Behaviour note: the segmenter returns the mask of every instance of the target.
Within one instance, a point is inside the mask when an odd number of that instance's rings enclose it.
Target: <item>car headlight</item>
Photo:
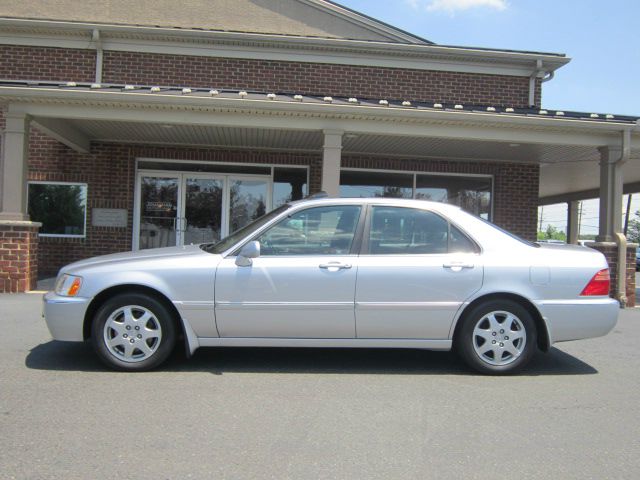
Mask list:
[[[55,294],[62,296],[67,296],[71,297],[76,296],[79,291],[82,284],[82,277],[66,274],[62,274],[58,279],[55,286]]]

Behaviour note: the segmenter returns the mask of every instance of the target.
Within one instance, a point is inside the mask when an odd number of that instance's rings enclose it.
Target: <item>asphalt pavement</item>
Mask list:
[[[190,361],[177,353],[162,370],[133,374],[109,372],[98,362],[89,345],[52,341],[40,313],[41,294],[0,295],[0,479],[407,479],[636,479],[640,477],[640,309],[624,310],[614,331],[604,338],[560,344],[546,354],[539,354],[520,376],[488,377],[472,374],[453,353],[392,350],[342,350],[230,348],[200,349]]]

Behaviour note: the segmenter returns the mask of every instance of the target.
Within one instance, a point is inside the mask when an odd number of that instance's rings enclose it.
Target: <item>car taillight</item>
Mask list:
[[[608,295],[610,287],[610,278],[609,269],[608,268],[598,271],[593,277],[584,288],[580,295],[583,296],[593,296]]]

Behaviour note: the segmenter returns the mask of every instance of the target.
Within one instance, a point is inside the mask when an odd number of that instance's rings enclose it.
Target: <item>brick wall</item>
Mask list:
[[[0,79],[38,80],[92,82],[95,78],[95,66],[96,56],[95,51],[80,49],[66,49],[45,47],[17,46],[1,45],[0,50]]]
[[[208,87],[351,97],[404,99],[414,101],[445,102],[498,105],[527,106],[529,78],[511,76],[374,67],[276,61],[168,55],[128,52],[104,52],[104,81],[114,83],[129,83],[147,85],[178,85],[197,87]]]
[[[318,95],[422,101],[521,107],[528,106],[528,78],[512,76],[375,67],[209,57],[106,51],[104,55],[103,78],[104,83],[227,88]],[[0,78],[6,79],[72,81],[92,82],[95,77],[95,51],[89,50],[2,45],[0,49]],[[540,105],[541,85],[538,81],[536,92],[536,103]]]
[[[414,159],[385,159],[374,157],[352,156],[344,156],[342,166],[346,168],[359,168],[382,169],[422,172],[476,174],[493,175],[494,182],[493,199],[493,223],[506,229],[528,240],[536,240],[537,206],[539,182],[539,169],[538,165],[479,161],[473,162]]]
[[[11,293],[22,292],[35,289],[36,285],[38,266],[38,233],[39,225],[31,222],[10,222],[2,221],[0,225],[0,293]]]

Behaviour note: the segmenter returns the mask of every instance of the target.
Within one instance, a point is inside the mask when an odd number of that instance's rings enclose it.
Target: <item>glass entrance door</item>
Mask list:
[[[271,209],[268,200],[270,198],[269,191],[271,184],[270,179],[261,177],[229,177],[229,234],[243,227],[249,223],[263,215]]]
[[[220,240],[222,235],[223,217],[224,187],[225,177],[218,178],[207,176],[184,175],[183,189],[184,193],[184,212],[180,226],[182,237],[182,244],[213,242]]]
[[[140,204],[138,213],[139,217],[139,229],[138,248],[143,249],[164,247],[176,245],[178,240],[177,223],[178,219],[180,179],[178,176],[167,176],[151,174],[139,177]]]
[[[138,174],[138,205],[134,223],[137,234],[134,244],[139,249],[144,249],[212,242],[217,241],[268,212],[271,208],[271,194],[272,182],[270,177],[179,172],[160,172],[143,171]]]

